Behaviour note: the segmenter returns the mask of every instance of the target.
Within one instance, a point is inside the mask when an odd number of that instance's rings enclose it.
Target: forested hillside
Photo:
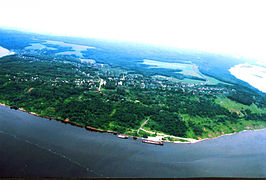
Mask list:
[[[0,102],[11,106],[14,108],[21,108],[45,116],[53,117],[59,119],[68,119],[81,125],[94,127],[105,130],[109,130],[141,137],[137,132],[144,120],[149,120],[143,128],[147,130],[183,137],[198,138],[213,137],[246,129],[251,129],[262,128],[266,126],[265,95],[235,85],[229,86],[221,84],[207,88],[208,90],[202,90],[203,86],[190,87],[169,81],[160,81],[152,79],[151,75],[144,72],[136,72],[117,67],[112,67],[106,64],[85,64],[70,58],[60,58],[52,56],[28,56],[24,54],[5,57],[0,59]]]

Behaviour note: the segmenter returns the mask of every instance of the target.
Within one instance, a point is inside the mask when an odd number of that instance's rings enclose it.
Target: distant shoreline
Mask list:
[[[8,50],[9,49],[3,48],[1,45],[0,47],[0,58],[11,55],[14,55],[16,53]]]
[[[265,81],[266,77],[266,72],[265,74],[266,67],[255,65],[250,64],[246,63],[242,63],[244,64],[238,64],[234,66],[229,69],[229,72],[238,79],[242,80],[242,81],[246,82],[255,88],[264,93],[266,93],[266,89],[263,85]]]
[[[36,113],[27,111],[21,108],[19,108],[14,110],[18,110],[35,116],[52,120],[62,121],[60,122],[71,124],[71,125],[79,127],[84,128],[87,130],[104,133],[111,133],[115,135],[118,134],[122,134],[114,131],[103,130],[95,128],[90,126],[86,126],[73,122],[69,121],[69,119],[61,120],[63,119],[58,119],[51,117],[46,116],[42,116]],[[215,139],[224,136],[233,135],[237,133],[248,131],[252,131],[265,130],[266,128],[261,128],[263,129],[257,129],[245,130],[228,134],[224,134],[216,137],[210,138],[206,138],[198,140],[196,140],[193,142],[186,142],[174,141],[174,142],[162,140],[164,142],[166,142],[178,144],[192,144],[204,141],[205,140],[211,139]],[[2,103],[0,103],[1,106],[8,107],[11,109],[15,109],[10,106]],[[138,139],[146,139],[148,138],[136,137]],[[132,138],[136,136],[126,135],[127,136],[132,137]],[[123,133],[122,135],[124,135]]]

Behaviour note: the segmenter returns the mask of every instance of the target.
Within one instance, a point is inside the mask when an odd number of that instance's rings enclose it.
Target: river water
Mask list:
[[[7,107],[0,106],[0,177],[266,177],[266,130],[247,131],[228,136],[224,136],[214,139],[207,140],[194,144],[179,144],[167,143],[163,146],[159,146],[143,143],[139,140],[127,139],[129,140],[120,139],[111,134],[87,131],[88,130],[53,120],[37,117],[21,111],[12,110]]]

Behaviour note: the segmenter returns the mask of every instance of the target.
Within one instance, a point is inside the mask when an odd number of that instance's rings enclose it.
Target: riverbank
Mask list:
[[[255,131],[266,130],[266,128],[261,128],[263,129],[253,129],[240,131],[228,134],[221,135],[216,137],[210,138],[205,138],[198,141],[202,141],[211,139],[215,139],[219,138],[223,136],[230,136],[235,134],[244,132],[249,131]]]
[[[217,177],[232,176],[237,177],[241,176],[256,177],[265,177],[265,172],[263,171],[264,159],[260,157],[265,156],[266,131],[248,131],[234,135],[194,144],[183,144],[165,143],[164,146],[157,146],[143,143],[139,139],[135,141],[131,137],[127,140],[117,138],[117,136],[105,133],[97,133],[56,121],[44,119],[20,111],[16,111],[7,107],[0,106],[0,141],[2,154],[4,154],[0,161],[2,175],[19,177],[23,176],[32,177],[53,177],[57,176],[64,177],[92,177],[96,176],[94,173],[101,174],[105,177],[137,177],[141,178],[148,177],[185,177],[208,176]],[[88,174],[84,175],[80,172],[87,169],[89,168]],[[90,169],[94,174],[90,175]],[[74,170],[72,166],[76,167]]]
[[[72,122],[68,119],[62,120],[64,119],[58,119],[51,117],[46,116],[42,116],[36,113],[27,111],[26,110],[22,108],[18,108],[16,109],[11,107],[11,106],[1,103],[0,104],[2,106],[8,107],[11,109],[22,111],[35,116],[45,118],[47,119],[60,121],[63,123],[67,123],[72,125],[75,126],[87,129],[87,130],[104,133],[110,133],[115,135],[120,134],[120,133],[113,131],[98,129],[90,126],[86,126],[73,122]],[[176,137],[177,136],[168,135],[166,136],[173,137],[179,139],[184,139],[189,140],[187,139],[191,140],[187,142],[177,141],[171,141],[161,140],[161,138],[157,136],[158,137],[151,137],[145,138],[141,137],[137,137],[129,135],[125,135],[134,138],[141,139],[145,139],[156,140],[166,142],[181,144],[191,144],[200,142],[206,140],[211,139],[215,139],[224,136],[233,135],[237,133],[248,131],[255,131],[262,130],[266,129],[266,128],[261,128],[263,129],[253,129],[240,131],[228,134],[224,134],[216,137],[200,139],[198,140],[190,138]]]
[[[1,106],[10,107],[8,108],[13,109],[25,112],[32,115],[39,117],[45,118],[47,119],[60,121],[64,123],[67,123],[78,127],[85,128],[85,129],[98,132],[107,133],[119,134],[119,133],[112,131],[99,129],[89,126],[84,126],[84,125],[73,122],[72,122],[68,119],[63,119],[65,120],[61,119],[53,118],[54,117],[43,116],[33,112],[27,111],[25,109],[21,108],[12,108],[11,106],[1,103],[0,104]],[[134,136],[127,135],[127,136],[134,137]]]
[[[188,142],[174,141],[169,141],[163,140],[164,142],[179,143],[186,143],[184,144],[190,143],[188,144],[200,142],[206,140],[219,138],[223,136],[233,135],[237,133],[245,132],[246,131],[250,131],[265,130],[266,128],[261,128],[263,129],[253,129],[240,131],[232,133],[220,135],[220,136],[208,138],[205,138],[197,140],[196,139],[188,138],[179,137],[171,135],[167,135],[162,133],[158,133],[156,134],[160,136],[152,137],[149,139],[154,140],[160,141],[158,140],[160,140],[164,137],[168,137],[176,139],[185,140]],[[142,130],[149,133],[154,134],[156,133],[154,132],[143,129],[140,129]]]

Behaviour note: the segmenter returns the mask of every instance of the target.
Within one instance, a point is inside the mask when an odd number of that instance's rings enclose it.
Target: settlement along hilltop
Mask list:
[[[141,60],[129,62],[125,64],[125,60],[121,53],[107,52],[104,56],[99,47],[88,46],[86,51],[83,46],[75,46],[75,50],[71,50],[71,43],[61,44],[57,41],[40,41],[41,46],[37,46],[31,43],[22,48],[13,48],[17,54],[0,58],[0,102],[16,109],[20,108],[26,111],[35,113],[41,116],[54,118],[90,129],[112,132],[138,137],[146,138],[156,141],[160,140],[178,142],[195,142],[199,140],[250,129],[260,129],[266,126],[265,94],[239,83],[232,83],[235,79],[227,80],[211,77],[200,71],[200,66],[191,61],[174,63],[175,69],[167,68],[172,62],[165,63],[159,60]],[[109,61],[102,60],[108,56]],[[113,57],[117,61],[111,61]],[[78,47],[84,48],[79,51]]]

